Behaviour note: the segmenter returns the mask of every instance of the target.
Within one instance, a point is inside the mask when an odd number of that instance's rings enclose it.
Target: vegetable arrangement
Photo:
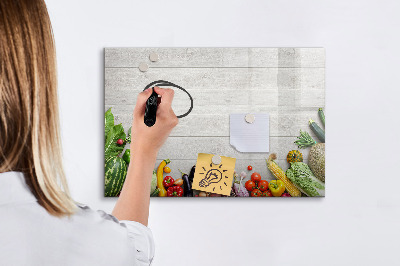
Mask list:
[[[162,197],[193,197],[192,183],[193,181],[195,170],[195,166],[193,166],[191,170],[189,175],[183,172],[179,169],[181,174],[181,178],[173,179],[172,175],[168,175],[164,177],[164,173],[168,174],[172,173],[171,167],[166,166],[172,162],[168,159],[164,159],[159,165],[157,169],[156,176],[156,180],[158,195],[152,194],[153,197],[157,196]]]
[[[255,172],[251,174],[251,179],[249,180],[245,183],[245,187],[250,193],[251,197],[266,197],[271,195],[273,194],[267,192],[269,188],[269,182],[261,179],[261,175],[259,173]]]
[[[104,195],[107,197],[113,197],[117,196],[120,192],[124,183],[126,177],[127,171],[127,167],[130,162],[131,153],[129,149],[126,150],[122,158],[120,156],[123,151],[126,144],[130,142],[131,129],[128,130],[128,137],[125,133],[122,124],[114,125],[114,115],[111,113],[111,108],[105,112],[105,147],[104,151],[105,169],[105,186]]]
[[[253,171],[254,165],[248,165],[245,170],[239,174],[235,172],[230,197],[299,197],[303,196],[316,197],[325,195],[325,131],[310,118],[309,123],[310,128],[321,144],[314,140],[307,132],[300,130],[300,135],[295,142],[299,149],[310,148],[308,159],[308,164],[303,161],[303,154],[298,150],[292,150],[287,153],[286,160],[291,166],[285,172],[277,163],[277,154],[271,153],[266,160],[267,168],[275,179],[266,181],[262,176],[260,171]],[[125,180],[128,166],[132,156],[130,148],[124,151],[125,145],[131,141],[131,128],[126,134],[121,124],[114,126],[114,117],[110,108],[105,114],[105,197],[111,197],[118,196]],[[226,197],[219,194],[193,190],[192,185],[196,169],[195,164],[190,170],[188,175],[179,169],[181,177],[177,177],[168,165],[172,162],[168,159],[163,159],[152,176],[150,193],[150,197]],[[317,113],[325,127],[325,116],[321,107]]]
[[[293,197],[298,197],[302,196],[300,191],[297,187],[293,185],[291,181],[287,178],[285,173],[274,160],[276,160],[277,156],[273,153],[268,157],[267,162],[267,166],[268,168],[275,177],[276,178],[283,182],[289,194]]]
[[[299,148],[311,147],[308,158],[309,160],[308,165],[302,162],[288,161],[291,165],[289,169],[286,172],[287,177],[305,194],[308,196],[325,196],[325,188],[324,184],[325,180],[325,132],[317,123],[310,119],[309,121],[309,125],[312,131],[321,143],[317,143],[307,132],[300,131],[300,135],[295,142]],[[325,127],[325,115],[323,109],[319,107],[318,111],[318,115],[324,127]]]
[[[314,133],[321,142],[322,143],[318,143],[306,132],[300,131],[300,135],[295,142],[299,148],[311,147],[309,154],[309,166],[311,170],[314,174],[320,181],[325,182],[325,131],[318,126],[311,118],[309,122],[310,127]],[[324,127],[325,125],[325,115],[323,109],[319,107],[318,111],[318,115]]]
[[[157,171],[157,186],[159,190],[160,190],[158,195],[159,197],[163,197],[167,196],[167,190],[165,189],[165,185],[163,176],[164,168],[166,165],[170,163],[170,160],[168,159],[164,159],[159,165]]]

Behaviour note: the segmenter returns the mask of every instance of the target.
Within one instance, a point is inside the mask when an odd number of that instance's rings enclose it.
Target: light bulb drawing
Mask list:
[[[212,184],[218,184],[222,181],[225,186],[227,186],[226,182],[221,180],[229,177],[224,174],[227,170],[223,169],[221,169],[222,165],[221,163],[217,168],[212,168],[213,166],[212,162],[210,165],[211,169],[207,169],[204,167],[201,168],[205,171],[198,174],[205,175],[205,177],[204,178],[200,180],[199,185],[201,187],[207,188],[208,187]],[[222,184],[220,184],[219,188],[222,192]],[[213,191],[215,191],[215,185],[214,186]]]

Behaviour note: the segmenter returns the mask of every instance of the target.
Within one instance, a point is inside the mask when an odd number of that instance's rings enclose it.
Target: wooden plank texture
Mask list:
[[[206,112],[202,114],[191,114],[191,119],[187,118],[180,119],[177,127],[171,132],[171,136],[179,137],[180,136],[194,136],[199,137],[204,136],[229,137],[229,113],[244,113],[248,111],[247,106],[239,106],[239,108],[232,108],[231,112],[224,110],[222,110],[216,114],[211,115]],[[257,112],[268,112],[270,115],[270,137],[289,136],[298,136],[300,129],[307,132],[313,137],[316,135],[308,128],[308,120],[311,119],[318,122],[319,118],[315,110],[298,112],[299,111],[268,111],[258,107]],[[129,128],[132,124],[132,111],[135,106],[130,106],[123,111],[112,106],[113,105],[107,105],[106,109],[111,108],[115,114],[115,124],[123,123],[124,128]]]
[[[229,137],[196,137],[187,136],[183,137],[170,137],[159,151],[158,158],[183,159],[196,159],[198,153],[205,153],[218,154],[239,159],[261,159],[266,157],[266,153],[243,153],[239,152],[229,144]],[[285,158],[288,152],[289,151],[297,148],[294,143],[295,137],[270,137],[270,151],[275,152],[280,159]],[[304,159],[308,159],[306,155]]]
[[[105,48],[105,68],[116,67],[133,67],[137,68],[140,62],[149,62],[149,56],[153,51],[159,55],[159,61],[150,65],[150,68],[164,67],[186,67],[190,68],[199,67],[274,67],[325,67],[325,52],[323,48]]]

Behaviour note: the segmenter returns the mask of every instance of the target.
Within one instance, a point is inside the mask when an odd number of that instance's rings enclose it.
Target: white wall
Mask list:
[[[150,225],[153,231],[157,247],[154,265],[385,265],[396,264],[400,235],[398,227],[400,218],[399,139],[398,135],[399,67],[400,52],[399,29],[399,1],[252,1],[246,0],[208,1],[183,1],[73,0],[65,1],[47,0],[48,6],[53,23],[57,46],[58,57],[62,129],[66,168],[73,195],[76,200],[87,203],[93,207],[111,211],[115,200],[103,198],[103,50],[106,46],[250,46],[273,47],[281,46],[298,47],[321,46],[326,48],[327,58],[326,70],[327,158],[327,197],[323,199],[273,200],[233,199],[151,200]]]

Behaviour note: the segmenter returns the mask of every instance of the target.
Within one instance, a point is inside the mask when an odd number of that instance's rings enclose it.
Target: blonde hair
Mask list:
[[[23,172],[28,185],[40,204],[52,215],[61,216],[73,214],[76,206],[70,196],[62,164],[62,153],[60,140],[58,106],[55,46],[51,24],[44,0],[0,0],[0,146],[0,172],[15,171]]]

